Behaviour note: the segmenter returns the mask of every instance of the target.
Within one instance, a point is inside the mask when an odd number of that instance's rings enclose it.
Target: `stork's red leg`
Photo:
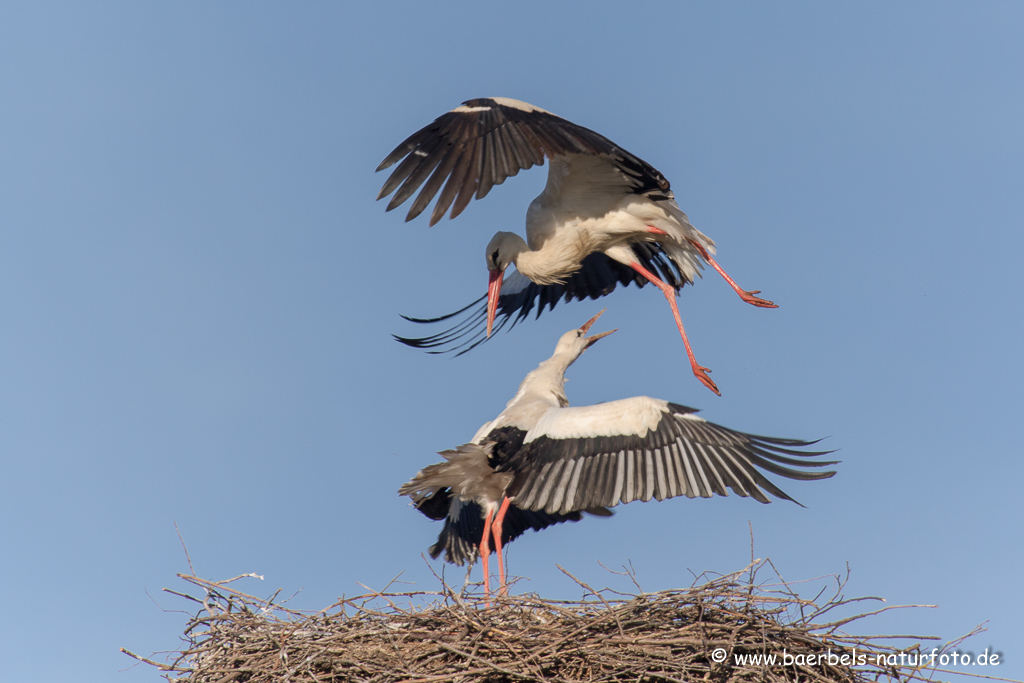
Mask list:
[[[482,560],[482,567],[485,592],[485,596],[489,596],[489,562],[490,546],[489,541],[492,516],[493,512],[489,510],[484,522],[484,528],[479,548],[480,553]]]
[[[722,395],[716,385],[707,374],[710,370],[698,364],[686,335],[676,303],[675,290],[669,285],[660,280],[652,273],[635,261],[629,265],[660,289],[670,304],[674,318],[683,341],[694,374],[698,380],[717,395]]]
[[[693,239],[687,240],[700,252],[702,256],[726,281],[743,300],[748,303],[759,307],[774,308],[779,307],[772,302],[753,295],[760,293],[760,290],[743,290],[722,268],[710,255],[704,247]]]
[[[495,547],[495,551],[497,555],[499,568],[500,594],[507,595],[506,573],[504,566],[501,543],[503,520],[508,508],[510,504],[510,499],[505,497],[497,513],[491,526],[491,531],[494,539]]]

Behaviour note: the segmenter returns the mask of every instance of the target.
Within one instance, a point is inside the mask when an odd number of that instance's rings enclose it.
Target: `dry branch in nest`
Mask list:
[[[376,592],[343,600],[315,614],[285,608],[274,596],[265,600],[241,592],[230,585],[242,577],[216,583],[185,574],[179,577],[201,591],[202,598],[170,591],[202,606],[186,627],[181,650],[168,655],[166,665],[125,652],[164,671],[168,681],[207,683],[291,681],[296,683],[486,681],[616,682],[621,681],[837,681],[844,682],[933,680],[938,667],[930,637],[852,635],[845,630],[867,616],[893,607],[846,618],[831,618],[853,603],[877,598],[843,599],[845,580],[835,576],[830,597],[803,598],[782,580],[768,560],[755,562],[742,571],[709,579],[705,574],[690,589],[628,595],[607,589],[596,591],[576,580],[585,593],[580,601],[547,600],[530,594],[492,597],[488,603],[481,595],[454,592],[442,580],[439,592]],[[951,652],[960,641],[938,647],[938,653]],[[771,581],[759,581],[757,573],[772,573]],[[756,658],[775,655],[775,664]]]

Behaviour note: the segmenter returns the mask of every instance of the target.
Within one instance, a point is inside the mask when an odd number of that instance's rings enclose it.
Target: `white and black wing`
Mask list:
[[[599,506],[609,507],[637,500],[661,500],[678,496],[697,497],[727,496],[729,489],[743,497],[750,496],[763,503],[771,502],[765,493],[796,502],[763,475],[760,470],[791,479],[804,480],[823,479],[835,475],[834,471],[813,471],[837,462],[804,460],[831,452],[805,450],[815,442],[750,435],[716,425],[695,416],[695,409],[643,396],[589,406],[551,409],[527,435],[523,449],[495,469],[516,472],[507,494],[518,507],[557,514]]]
[[[510,329],[536,309],[536,318],[546,309],[551,311],[559,301],[595,299],[609,294],[619,285],[626,286],[632,284],[642,287],[650,282],[634,270],[600,253],[590,253],[583,261],[581,267],[561,284],[541,285],[534,283],[517,271],[510,270],[504,280],[498,302],[494,332],[506,327]],[[419,338],[393,335],[397,341],[412,347],[425,349],[434,354],[454,352],[459,356],[486,341],[486,294],[467,306],[453,313],[435,318],[402,317],[414,323],[435,323],[451,321],[449,328],[436,334]],[[688,281],[678,267],[657,242],[638,242],[630,245],[639,263],[679,291]]]
[[[479,199],[485,197],[493,186],[525,169],[544,164],[544,159],[574,154],[595,155],[605,158],[618,170],[630,191],[657,199],[672,198],[668,180],[649,164],[597,133],[527,103],[507,98],[480,98],[470,100],[442,115],[401,143],[376,169],[381,171],[401,161],[381,189],[378,199],[394,194],[387,207],[388,212],[400,205],[420,190],[406,217],[407,222],[422,213],[440,190],[440,195],[431,215],[430,225],[435,225],[452,206],[451,218],[458,216],[475,196]]]

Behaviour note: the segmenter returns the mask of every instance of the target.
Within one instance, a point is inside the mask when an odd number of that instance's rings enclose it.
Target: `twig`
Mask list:
[[[185,554],[190,571],[194,576],[196,573],[188,550],[176,521],[175,520],[174,525],[175,529],[183,550]]]
[[[137,660],[153,666],[163,671],[190,672],[193,670],[192,669],[176,667],[169,665],[159,663],[134,653],[122,647],[118,649],[123,653]]]

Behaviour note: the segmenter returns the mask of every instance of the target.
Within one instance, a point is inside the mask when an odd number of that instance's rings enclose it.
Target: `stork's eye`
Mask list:
[[[491,255],[491,260],[494,265],[498,265],[499,250],[495,250]]]

